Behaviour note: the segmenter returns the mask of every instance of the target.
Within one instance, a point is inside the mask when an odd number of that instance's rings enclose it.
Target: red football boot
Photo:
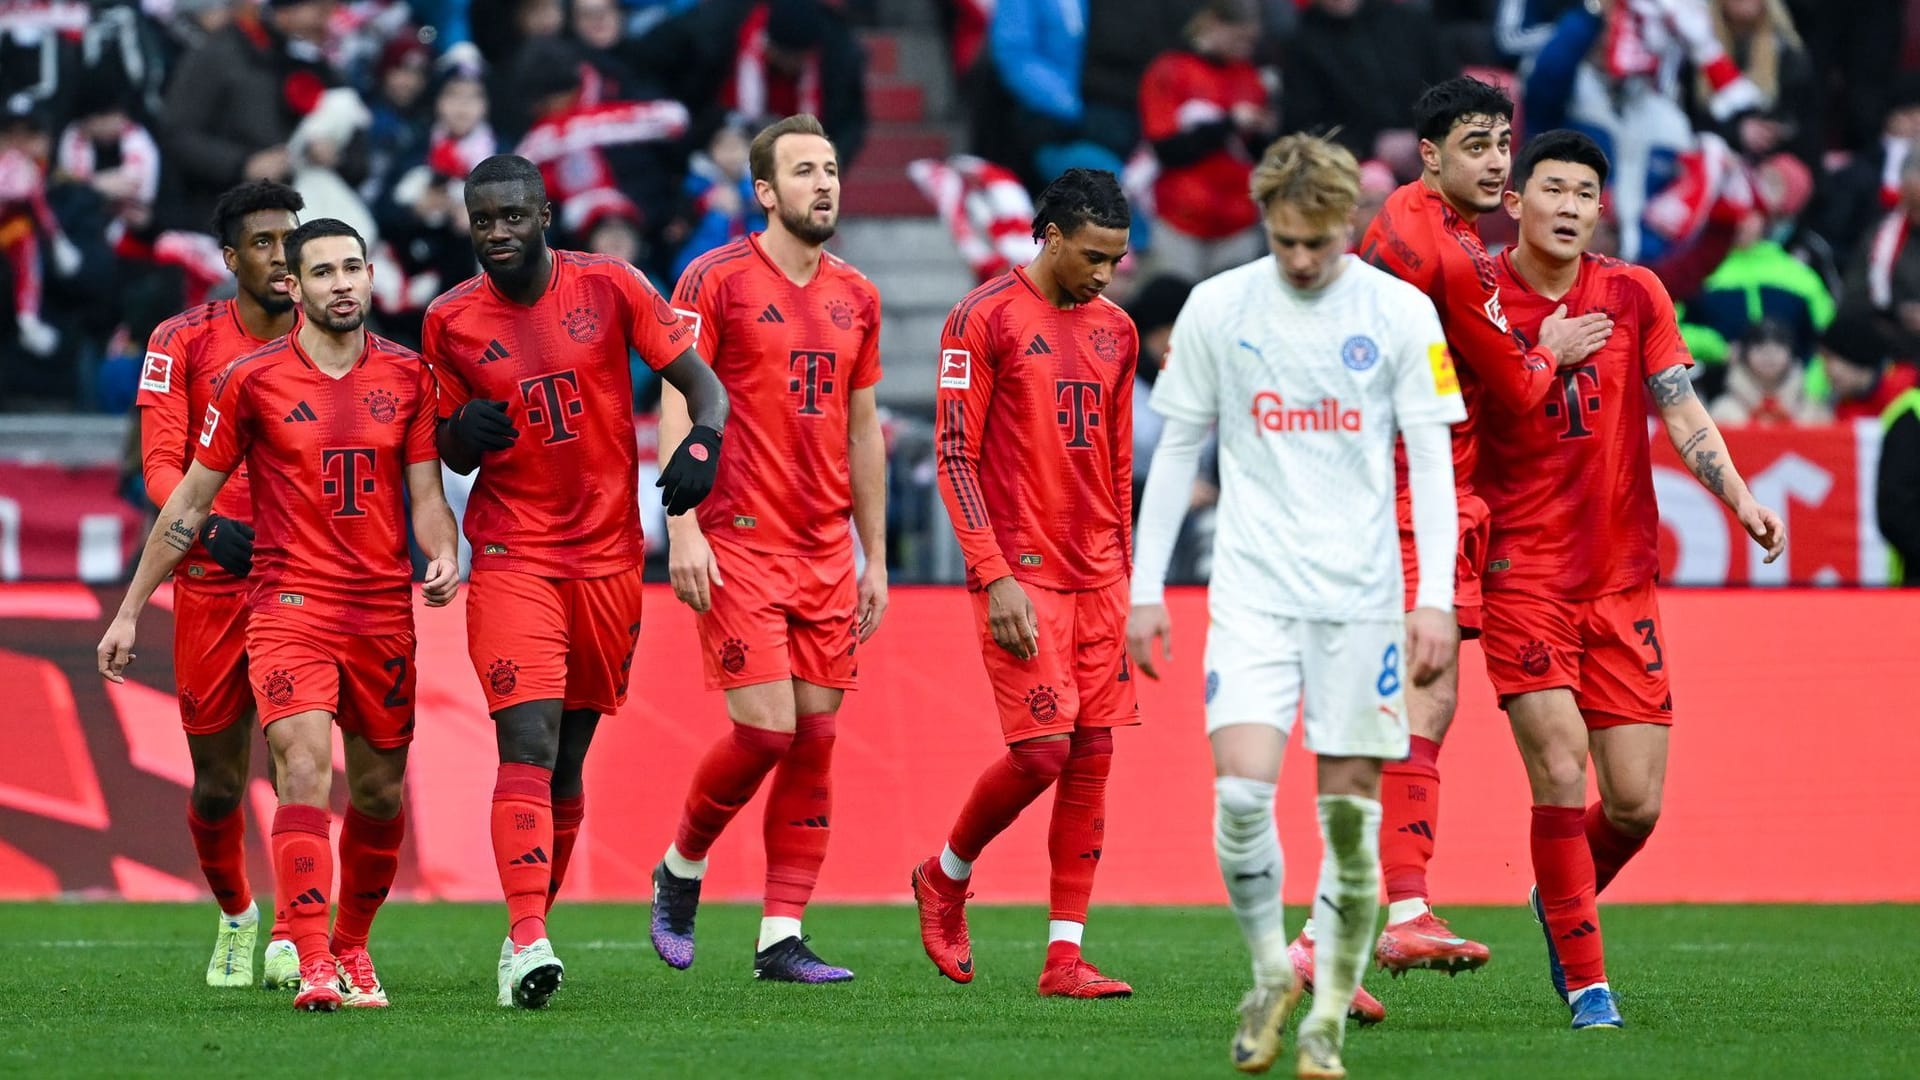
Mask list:
[[[969,983],[973,977],[973,964],[964,907],[971,894],[964,892],[964,886],[941,884],[950,880],[939,870],[937,854],[914,868],[910,880],[919,915],[920,933],[924,949],[941,974],[958,983]]]
[[[1450,975],[1477,969],[1488,962],[1490,955],[1488,946],[1455,935],[1445,921],[1429,911],[1417,917],[1386,927],[1377,941],[1374,955],[1378,965],[1396,977],[1410,970],[1425,969],[1444,971]]]
[[[1313,992],[1314,964],[1314,942],[1301,934],[1288,947],[1288,955],[1293,967],[1296,983],[1308,992]],[[1349,1019],[1363,1026],[1377,1024],[1385,1019],[1386,1011],[1383,1005],[1362,987],[1357,987],[1348,1012]]]

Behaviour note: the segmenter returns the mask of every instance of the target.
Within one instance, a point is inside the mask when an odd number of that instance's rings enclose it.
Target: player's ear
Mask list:
[[[1522,198],[1521,192],[1509,186],[1502,194],[1502,200],[1508,214],[1516,222],[1520,219]]]
[[[1438,173],[1440,166],[1440,147],[1431,140],[1422,138],[1419,142],[1419,152],[1424,170],[1429,173]]]
[[[551,225],[553,209],[551,202],[545,202],[542,207],[540,217],[540,222],[544,233]]]
[[[776,206],[777,196],[771,181],[756,178],[752,181],[752,185],[756,202],[761,211],[766,214],[772,214]]]
[[[238,253],[235,248],[228,246],[223,246],[222,251],[224,264],[229,273],[237,274],[238,262]]]

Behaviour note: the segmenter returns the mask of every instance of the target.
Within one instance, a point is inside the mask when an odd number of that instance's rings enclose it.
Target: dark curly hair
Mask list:
[[[226,191],[216,203],[211,222],[212,231],[224,247],[238,248],[242,241],[241,230],[246,216],[261,211],[282,210],[297,214],[304,209],[304,200],[298,191],[283,183],[269,180],[256,180],[241,184]]]
[[[1114,174],[1104,170],[1074,168],[1066,171],[1048,185],[1039,198],[1032,224],[1034,239],[1043,239],[1048,224],[1057,225],[1062,235],[1069,236],[1088,224],[1105,228],[1128,229],[1131,223],[1129,206]]]

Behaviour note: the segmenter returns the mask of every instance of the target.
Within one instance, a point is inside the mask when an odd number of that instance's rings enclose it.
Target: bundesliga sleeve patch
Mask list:
[[[970,388],[971,370],[971,355],[966,349],[947,349],[942,351],[940,368],[939,387],[943,389],[966,389]]]
[[[215,405],[209,404],[206,413],[202,432],[199,437],[199,442],[202,447],[210,447],[213,437],[218,426],[221,414]]]
[[[163,393],[170,393],[171,373],[174,357],[166,353],[149,351],[146,355],[139,385],[140,389]]]
[[[1444,342],[1433,342],[1428,347],[1428,360],[1434,383],[1436,393],[1440,395],[1456,395],[1460,392],[1456,371],[1447,346]]]

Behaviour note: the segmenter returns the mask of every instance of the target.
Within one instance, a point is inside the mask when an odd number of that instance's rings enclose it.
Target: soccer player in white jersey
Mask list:
[[[1298,1034],[1297,1076],[1339,1078],[1346,1013],[1372,946],[1378,912],[1381,766],[1409,753],[1403,680],[1423,685],[1439,675],[1457,642],[1451,595],[1457,523],[1448,427],[1466,416],[1436,310],[1418,289],[1349,255],[1359,170],[1351,153],[1323,138],[1298,133],[1269,146],[1251,179],[1273,254],[1198,284],[1180,313],[1150,404],[1166,421],[1142,499],[1127,642],[1136,668],[1157,679],[1154,642],[1169,651],[1172,625],[1162,597],[1165,573],[1208,428],[1217,425],[1221,484],[1205,657],[1205,711],[1216,771],[1215,845],[1230,902],[1253,956],[1254,987],[1243,1000],[1231,1058],[1241,1071],[1265,1071],[1280,1053],[1283,1026],[1302,994],[1288,959],[1281,900],[1283,862],[1273,816],[1274,792],[1288,735],[1303,695],[1307,745],[1318,757],[1318,810],[1325,850],[1312,914],[1317,925],[1315,998]],[[1418,600],[1406,611],[1394,505],[1396,433],[1407,445],[1420,581]]]

